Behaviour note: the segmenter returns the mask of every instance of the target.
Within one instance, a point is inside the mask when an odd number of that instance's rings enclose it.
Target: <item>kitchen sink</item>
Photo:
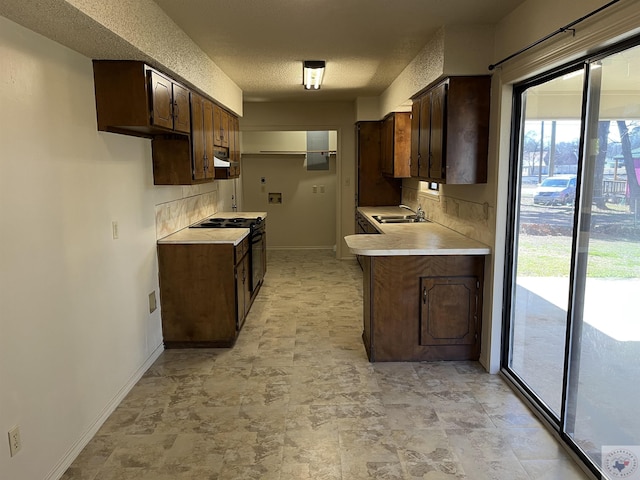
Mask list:
[[[414,215],[373,215],[372,217],[380,223],[415,223],[421,221]]]

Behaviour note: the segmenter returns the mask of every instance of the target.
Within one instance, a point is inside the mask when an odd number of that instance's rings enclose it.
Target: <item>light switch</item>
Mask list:
[[[312,190],[313,193],[317,193],[317,185],[313,185]]]

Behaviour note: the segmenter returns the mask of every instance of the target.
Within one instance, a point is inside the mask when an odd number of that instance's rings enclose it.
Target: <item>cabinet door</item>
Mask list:
[[[196,94],[191,94],[191,115],[192,113],[191,128],[192,156],[193,180],[200,180],[206,178],[206,162],[204,126],[204,99]]]
[[[189,133],[190,129],[189,93],[188,89],[176,84],[172,84],[173,119],[173,123],[172,128],[176,131],[185,133]]]
[[[213,139],[214,135],[213,118],[214,105],[211,101],[204,99],[203,106],[203,126],[204,148],[204,152],[206,161],[205,166],[205,179],[214,179],[214,143]]]
[[[251,304],[251,292],[250,288],[251,284],[251,280],[250,275],[251,275],[250,260],[250,255],[246,254],[243,260],[243,269],[245,273],[244,290],[243,294],[244,302],[243,301],[244,309],[244,314],[245,318],[249,311]],[[247,248],[251,248],[250,244]]]
[[[215,105],[214,110],[214,128],[215,132],[214,137],[214,142],[216,146],[224,147],[229,148],[229,117],[228,113],[219,106]]]
[[[239,121],[237,117],[231,115],[229,123],[229,157],[232,162],[239,162],[240,158],[239,130]]]
[[[413,177],[419,177],[419,164],[420,142],[420,110],[421,104],[420,99],[415,99],[412,104],[411,121],[411,145],[410,168],[410,175]]]
[[[438,276],[436,277],[421,277],[420,282],[421,293],[420,322],[420,345],[425,346],[452,345],[476,345],[478,341],[478,320],[480,304],[479,293],[479,279],[475,276],[462,276],[458,277]]]
[[[431,112],[430,129],[431,133],[430,144],[430,157],[428,177],[434,181],[445,180],[445,165],[446,125],[445,121],[446,117],[446,101],[447,83],[443,83],[432,90],[431,95]]]
[[[214,105],[214,145],[218,146],[222,146],[221,133],[221,124],[222,122],[221,117],[222,113],[222,109],[216,105]]]
[[[238,178],[240,174],[240,163],[241,157],[240,152],[239,129],[239,119],[231,114],[229,117],[229,160],[236,163],[238,165],[230,167],[230,178]]]
[[[229,122],[230,118],[228,112],[223,110],[221,114],[221,146],[229,148]]]
[[[357,145],[358,178],[357,183],[357,206],[377,206],[398,205],[401,200],[401,180],[382,175],[381,154],[381,146],[382,124],[379,120],[358,122],[356,127]]]
[[[237,329],[239,330],[243,324],[251,304],[250,276],[251,272],[250,267],[250,255],[246,253],[249,251],[247,249],[242,258],[236,266],[236,297],[237,319]],[[246,249],[250,248],[250,245],[246,244]]]
[[[149,71],[150,79],[152,108],[151,123],[154,125],[164,127],[168,129],[173,129],[172,86],[172,82],[166,78],[153,71]]]
[[[394,172],[394,168],[393,164],[394,158],[394,116],[391,115],[384,119],[382,127],[381,146],[382,172],[383,174],[393,176]]]
[[[411,124],[411,114],[407,112],[399,112],[394,114],[393,135],[393,155],[392,162],[393,176],[397,178],[405,178],[410,176]]]
[[[428,177],[431,152],[431,147],[430,143],[431,137],[431,93],[427,92],[420,100],[419,131],[419,155],[418,176],[424,178]]]
[[[237,265],[235,273],[236,285],[236,299],[237,319],[236,328],[238,331],[244,322],[246,312],[245,305],[245,285],[247,282],[247,275],[245,265],[242,259]],[[247,259],[246,255],[242,258]]]
[[[156,126],[165,127],[179,132],[190,133],[190,106],[189,91],[183,87],[174,83],[170,80],[154,71],[149,70],[151,90],[151,123]]]

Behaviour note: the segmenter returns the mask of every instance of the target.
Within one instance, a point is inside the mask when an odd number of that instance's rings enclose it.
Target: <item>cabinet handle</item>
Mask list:
[[[427,298],[427,291],[426,287],[423,287],[423,304],[426,304]]]
[[[179,116],[179,106],[177,101],[174,101],[173,104],[174,107],[173,112],[173,116],[174,118],[178,118]]]

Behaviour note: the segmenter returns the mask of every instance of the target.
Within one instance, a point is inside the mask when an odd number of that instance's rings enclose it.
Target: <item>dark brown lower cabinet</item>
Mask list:
[[[355,226],[356,234],[378,234],[381,233],[377,231],[373,225],[369,222],[365,216],[358,212],[357,211],[355,217],[356,221]],[[356,255],[356,258],[362,270],[363,267],[362,259],[362,255]]]
[[[247,236],[237,247],[231,244],[158,244],[158,251],[162,327],[165,348],[204,347],[230,347],[234,344],[251,303],[251,293],[249,289],[249,244]]]
[[[363,340],[370,361],[412,361],[475,360],[479,359],[480,347],[484,261],[484,256],[381,256],[377,257],[362,257],[364,280],[364,317]]]

